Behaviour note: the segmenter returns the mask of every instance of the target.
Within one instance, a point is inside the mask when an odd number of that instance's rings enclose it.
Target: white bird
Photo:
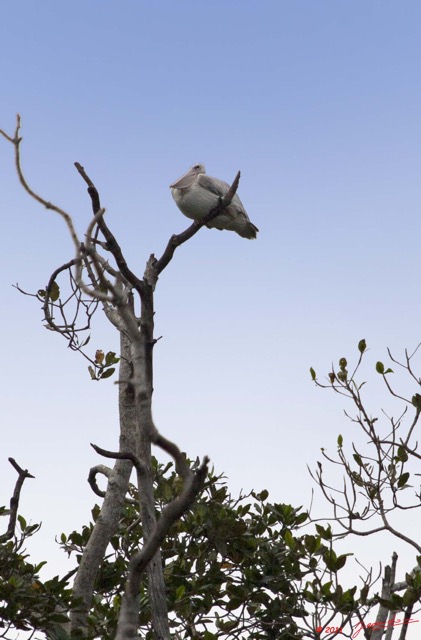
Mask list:
[[[205,166],[201,164],[196,164],[190,168],[186,174],[170,185],[172,195],[178,207],[185,216],[194,220],[199,220],[217,206],[220,198],[226,195],[230,187],[226,182],[206,175]],[[237,194],[235,194],[230,205],[225,210],[212,220],[206,226],[210,228],[223,229],[234,231],[244,238],[255,239],[258,229],[250,220]]]

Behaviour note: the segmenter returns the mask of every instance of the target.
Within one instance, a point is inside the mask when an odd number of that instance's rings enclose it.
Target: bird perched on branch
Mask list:
[[[196,164],[190,168],[186,174],[170,185],[173,197],[178,207],[184,215],[193,220],[199,220],[210,212],[228,192],[230,187],[226,182],[207,175],[203,164]],[[234,231],[242,237],[255,240],[258,229],[250,220],[237,194],[235,194],[230,205],[205,226],[221,230],[225,229]]]

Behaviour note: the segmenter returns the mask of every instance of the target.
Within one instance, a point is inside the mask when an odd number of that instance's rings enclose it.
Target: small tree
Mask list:
[[[346,438],[339,434],[337,438],[337,454],[334,458],[322,448],[322,455],[330,464],[339,465],[343,472],[343,484],[341,488],[332,487],[326,482],[323,464],[319,461],[317,470],[312,475],[320,487],[325,498],[332,507],[334,520],[340,530],[333,534],[334,538],[348,538],[352,536],[373,536],[381,532],[386,532],[404,542],[413,549],[415,567],[406,572],[404,581],[397,581],[396,573],[398,555],[393,552],[391,565],[385,566],[381,592],[372,600],[380,604],[376,620],[370,630],[371,640],[379,640],[387,627],[389,640],[397,623],[398,611],[403,613],[399,620],[410,620],[415,606],[421,599],[421,544],[418,538],[401,531],[394,521],[398,513],[420,508],[421,494],[409,482],[420,473],[415,473],[421,459],[416,438],[421,410],[421,379],[414,370],[413,361],[420,344],[411,355],[406,350],[404,362],[400,362],[388,351],[392,366],[397,366],[408,375],[412,391],[408,397],[399,393],[391,381],[395,371],[378,361],[375,366],[376,371],[382,378],[388,393],[399,401],[401,405],[399,418],[391,417],[384,413],[372,413],[364,396],[364,383],[358,380],[359,371],[367,349],[366,341],[362,339],[358,344],[358,358],[350,373],[348,360],[344,357],[340,358],[338,369],[333,369],[328,375],[328,383],[323,383],[318,380],[314,369],[310,369],[311,377],[319,388],[328,388],[348,399],[356,412],[352,414],[346,409],[345,414],[365,435],[367,443],[364,451],[352,441],[349,448],[351,455],[346,453]],[[402,628],[399,639],[404,640],[408,627],[408,622]],[[363,616],[358,611],[361,628],[367,631]],[[367,601],[368,588],[363,595]]]
[[[145,569],[148,575],[148,593],[153,627],[156,638],[169,638],[168,616],[160,546],[172,524],[190,507],[203,488],[208,467],[208,458],[193,470],[187,463],[185,455],[158,431],[152,417],[151,407],[153,386],[154,310],[154,292],[160,275],[171,260],[177,247],[193,237],[203,225],[208,223],[228,207],[237,190],[240,174],[235,179],[228,193],[200,223],[195,222],[182,234],[172,236],[160,260],[152,254],[148,260],[143,278],[139,278],[129,268],[119,244],[106,223],[98,192],[82,166],[75,162],[75,167],[87,185],[94,215],[88,226],[84,241],[79,240],[70,214],[38,195],[28,184],[22,172],[20,156],[20,116],[13,137],[1,131],[4,138],[14,146],[17,172],[22,185],[29,195],[46,208],[61,216],[66,224],[75,248],[75,257],[56,269],[50,277],[46,288],[38,291],[36,297],[43,302],[44,317],[49,328],[65,337],[72,349],[82,352],[87,345],[87,339],[81,340],[80,335],[89,328],[91,319],[100,303],[107,318],[120,334],[120,359],[114,353],[97,351],[89,367],[92,378],[103,379],[113,374],[113,365],[119,363],[120,448],[118,452],[108,452],[94,445],[99,455],[116,460],[112,469],[100,466],[90,471],[93,485],[97,474],[106,475],[108,483],[101,509],[83,553],[75,578],[73,592],[79,606],[71,610],[69,631],[74,635],[85,636],[98,571],[108,546],[117,529],[133,466],[137,472],[138,494],[144,541],[143,548],[131,558],[125,592],[121,606],[117,638],[136,637],[139,617],[139,596],[140,578]],[[168,502],[157,520],[155,512],[151,450],[152,443],[165,451],[174,459],[177,472],[184,482],[179,494]],[[64,276],[68,277],[71,291],[62,296],[59,281]]]

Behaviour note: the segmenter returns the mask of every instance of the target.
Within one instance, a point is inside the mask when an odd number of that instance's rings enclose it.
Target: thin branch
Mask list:
[[[98,496],[102,498],[105,497],[106,493],[105,491],[100,490],[96,480],[96,476],[100,474],[104,475],[108,480],[112,477],[113,472],[110,468],[103,465],[97,465],[90,469],[88,477],[88,482],[91,487],[92,491]]]
[[[133,453],[125,451],[113,452],[103,449],[96,445],[91,443],[92,448],[100,455],[107,458],[114,459],[126,460],[130,460],[136,469],[138,473],[143,474],[145,473],[145,466]]]
[[[97,221],[98,226],[107,242],[107,247],[115,259],[119,269],[124,278],[129,282],[142,298],[144,294],[145,283],[141,280],[130,270],[121,250],[121,248],[115,237],[110,230],[102,216]],[[97,189],[92,181],[86,173],[84,168],[79,162],[75,162],[74,165],[81,176],[88,185],[88,193],[91,199],[92,207],[95,216],[101,208],[99,194]]]
[[[113,476],[114,471],[108,467],[104,465],[97,465],[91,468],[88,477],[88,482],[91,487],[92,491],[98,496],[104,499],[106,495],[106,491],[102,491],[99,487],[97,483],[96,476],[100,474],[104,475],[109,481]],[[125,499],[125,503],[132,505],[137,505],[137,501],[133,499],[126,496]]]
[[[49,326],[54,330],[60,332],[56,324],[54,323],[52,315],[49,308],[51,291],[54,283],[58,275],[64,271],[69,269],[75,265],[77,261],[75,258],[57,268],[51,275],[48,282],[46,289],[45,298],[43,306],[43,310],[45,318]]]
[[[17,114],[16,119],[17,122],[14,136],[13,138],[9,136],[2,130],[0,130],[0,134],[4,136],[8,141],[12,143],[15,149],[15,164],[19,180],[24,189],[29,195],[46,208],[55,212],[63,218],[68,228],[71,237],[77,252],[78,252],[80,243],[70,215],[58,206],[46,200],[40,196],[30,188],[23,174],[20,155],[20,144],[22,139],[19,135],[21,124],[21,119],[19,114]]]
[[[18,477],[13,494],[10,501],[10,514],[8,527],[6,532],[0,536],[0,543],[5,542],[13,537],[15,531],[20,495],[23,484],[26,478],[34,479],[35,477],[26,470],[22,469],[13,458],[9,457],[8,459],[10,463],[18,473]]]

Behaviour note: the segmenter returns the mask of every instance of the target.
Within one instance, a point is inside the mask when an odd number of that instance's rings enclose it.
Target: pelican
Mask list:
[[[204,164],[196,164],[190,168],[186,174],[170,185],[172,195],[178,207],[185,216],[194,220],[199,220],[210,212],[219,202],[219,198],[225,196],[231,186],[225,182],[207,175]],[[255,240],[258,229],[250,220],[237,194],[235,194],[230,205],[220,214],[205,226],[221,230],[225,229],[234,231],[242,237]]]

